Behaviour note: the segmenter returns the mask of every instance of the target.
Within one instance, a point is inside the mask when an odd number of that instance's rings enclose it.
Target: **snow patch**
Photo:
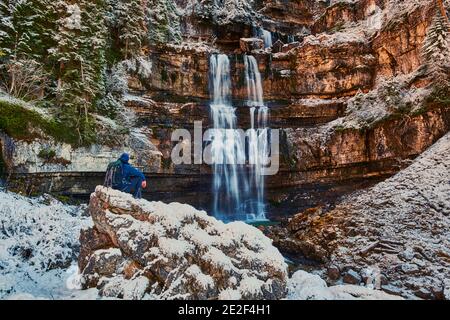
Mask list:
[[[294,273],[288,283],[288,294],[287,299],[292,300],[400,300],[403,298],[384,293],[383,291],[375,290],[364,287],[352,285],[343,285],[328,287],[325,281],[317,275],[307,273],[307,272],[301,270]]]
[[[78,240],[80,229],[92,226],[91,220],[82,215],[83,208],[65,205],[58,201],[48,196],[30,199],[13,193],[0,192],[0,299],[10,298],[15,299],[21,299],[33,297],[51,299],[63,297],[71,294],[70,290],[77,288],[77,278],[74,274],[74,267],[67,270],[76,258],[79,245]]]

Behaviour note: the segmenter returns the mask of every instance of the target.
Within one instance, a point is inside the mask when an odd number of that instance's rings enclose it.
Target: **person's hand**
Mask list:
[[[147,186],[147,182],[146,181],[142,181],[142,184],[141,185],[144,190]]]

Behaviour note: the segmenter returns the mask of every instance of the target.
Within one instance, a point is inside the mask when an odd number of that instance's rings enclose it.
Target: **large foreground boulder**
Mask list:
[[[81,250],[79,265],[84,281],[84,288],[98,287],[102,296],[130,299],[152,298],[165,299],[278,299],[286,296],[287,276],[287,267],[281,254],[259,230],[242,222],[225,224],[190,206],[176,203],[168,204],[133,199],[130,195],[99,186],[91,196],[89,209],[94,223],[94,228],[83,231],[80,238]]]

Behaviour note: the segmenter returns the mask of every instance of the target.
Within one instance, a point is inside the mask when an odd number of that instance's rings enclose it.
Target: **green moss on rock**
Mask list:
[[[430,95],[426,98],[426,104],[438,104],[442,106],[447,108],[450,107],[450,86],[448,85],[440,85],[442,86],[437,86],[433,88],[433,90]]]
[[[52,159],[56,157],[56,153],[53,149],[45,148],[47,149],[43,149],[38,153],[38,157],[40,157],[42,159],[47,160],[47,161]]]
[[[30,141],[39,136],[39,131],[43,132],[46,135],[51,137],[56,141],[76,145],[79,143],[79,135],[74,131],[68,130],[67,127],[55,120],[50,118],[45,118],[37,112],[28,109],[18,103],[0,100],[0,130],[2,131],[12,138],[19,140],[26,140]]]

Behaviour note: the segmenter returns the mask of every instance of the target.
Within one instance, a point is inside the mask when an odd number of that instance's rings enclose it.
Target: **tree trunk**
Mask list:
[[[80,61],[80,65],[81,79],[83,83],[84,81],[84,72],[83,63],[84,62]]]
[[[10,64],[10,68],[11,84],[10,88],[9,93],[11,96],[14,96],[13,91],[14,93],[16,82],[16,75],[17,69],[16,71],[17,65],[17,58],[18,52],[17,54],[18,38],[18,34],[16,33],[15,41],[14,46],[14,55],[12,60],[12,64]]]
[[[64,67],[64,63],[62,62],[60,62],[60,70],[58,79],[57,84],[58,82],[57,87],[58,92],[61,89],[62,85],[62,74]]]
[[[14,67],[12,67],[12,69],[9,69],[13,72],[10,72],[11,82],[9,93],[9,95],[14,96],[15,84],[16,80],[15,79],[16,77]],[[11,68],[11,66],[9,67]]]

